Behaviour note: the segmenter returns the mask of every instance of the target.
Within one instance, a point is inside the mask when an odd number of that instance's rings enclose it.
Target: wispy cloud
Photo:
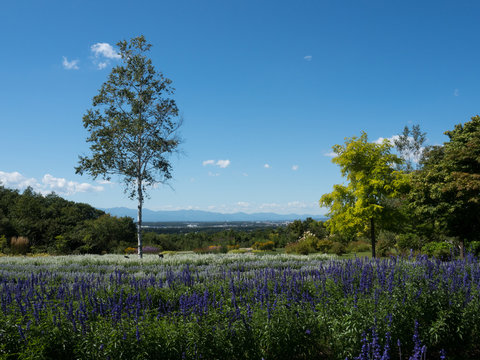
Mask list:
[[[231,163],[231,161],[227,159],[225,160],[216,160],[218,161],[212,160],[206,160],[202,162],[203,167],[204,166],[213,165],[217,166],[221,168],[225,168],[229,166]]]
[[[69,181],[64,178],[58,178],[48,174],[44,175],[40,181],[34,178],[28,178],[17,172],[13,172],[9,173],[0,171],[0,183],[4,186],[21,190],[31,187],[35,191],[44,194],[54,192],[60,195],[72,195],[76,193],[95,192],[103,191],[104,187],[85,183],[80,183],[73,181]]]
[[[214,173],[209,171],[208,174],[209,176],[214,177],[220,176],[220,174],[218,173]]]
[[[309,61],[310,61],[314,58],[310,55],[306,55],[305,57],[304,55],[304,60]]]
[[[267,169],[271,168],[270,164],[266,163],[265,163],[263,167]]]
[[[299,169],[299,165],[293,165],[292,168],[293,171],[297,171]]]
[[[459,89],[454,89],[453,95],[456,97],[457,97],[461,94],[459,94]]]
[[[231,160],[218,160],[216,164],[218,166],[221,168],[225,168],[229,166],[231,162],[229,161]]]
[[[70,61],[66,58],[68,57],[63,56],[63,59],[62,64],[65,70],[77,70],[79,69],[78,62],[79,64],[79,60],[72,60]]]
[[[206,160],[202,162],[202,165],[205,166],[210,165],[214,165],[215,163],[215,161],[213,160]]]
[[[97,43],[91,46],[91,51],[94,56],[93,62],[99,70],[106,68],[110,64],[110,60],[119,60],[121,57],[110,44],[106,43]]]
[[[327,152],[323,154],[324,156],[332,158],[336,157],[337,155],[336,153],[332,151],[333,152]]]
[[[211,205],[206,208],[210,211],[214,211],[224,213],[231,213],[240,212],[253,213],[272,212],[280,214],[288,214],[292,213],[301,214],[310,214],[314,215],[322,212],[318,205],[318,203],[314,201],[310,202],[306,202],[296,200],[284,203],[269,202],[263,203],[255,203],[244,201],[240,201],[231,204]]]

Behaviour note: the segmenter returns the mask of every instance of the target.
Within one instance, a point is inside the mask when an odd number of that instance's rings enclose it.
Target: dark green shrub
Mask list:
[[[402,252],[407,252],[410,250],[418,250],[422,249],[423,243],[422,239],[417,235],[415,234],[410,233],[406,234],[401,234],[397,236],[397,245],[398,249]]]
[[[319,240],[316,245],[316,249],[320,252],[323,253],[330,253],[333,246],[335,244],[333,241],[326,239],[322,239],[324,240]],[[338,243],[336,243],[336,244],[340,244]]]
[[[330,248],[329,253],[334,254],[338,256],[342,255],[346,253],[346,246],[341,243],[337,242],[333,242]]]
[[[467,246],[468,251],[473,254],[473,255],[478,256],[480,255],[480,241],[471,241]]]
[[[349,243],[346,249],[347,252],[354,253],[364,252],[371,251],[371,245],[368,243],[364,241],[360,240],[356,241],[354,241]]]
[[[265,241],[261,242],[257,241],[252,246],[253,249],[260,250],[273,250],[275,247],[275,243],[272,241]]]
[[[432,242],[425,244],[422,248],[422,252],[427,255],[429,256],[433,256],[439,259],[444,260],[448,260],[450,257],[452,253],[453,249],[453,245],[449,243],[445,242]]]

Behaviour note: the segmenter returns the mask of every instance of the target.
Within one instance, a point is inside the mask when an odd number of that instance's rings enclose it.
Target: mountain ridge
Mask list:
[[[291,221],[299,219],[303,220],[309,217],[318,220],[323,220],[326,216],[318,215],[281,214],[273,213],[246,213],[242,212],[230,213],[222,213],[199,210],[178,210],[166,211],[162,210],[156,211],[148,209],[143,209],[142,220],[145,222],[180,222],[197,221],[201,222],[244,221]],[[137,218],[137,210],[124,207],[115,207],[113,208],[103,208],[99,209],[114,216],[129,216],[135,219]]]

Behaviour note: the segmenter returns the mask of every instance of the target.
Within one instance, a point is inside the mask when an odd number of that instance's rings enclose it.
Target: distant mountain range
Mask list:
[[[255,213],[249,214],[241,212],[227,214],[197,210],[158,211],[143,209],[142,217],[144,222],[214,222],[253,221],[291,221],[299,219],[303,220],[309,217],[318,220],[324,220],[325,216],[317,215],[280,214],[272,213]],[[137,219],[137,210],[123,207],[100,209],[114,216],[127,216]]]

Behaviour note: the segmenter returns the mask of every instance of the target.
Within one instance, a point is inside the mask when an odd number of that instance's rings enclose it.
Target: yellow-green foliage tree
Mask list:
[[[340,166],[342,175],[347,180],[347,184],[337,184],[331,193],[324,194],[319,201],[320,206],[329,208],[329,220],[325,223],[331,233],[338,233],[350,235],[370,233],[372,248],[372,256],[375,257],[375,224],[384,222],[391,213],[388,208],[388,200],[400,196],[408,186],[408,178],[404,173],[395,169],[396,165],[402,164],[402,159],[391,153],[392,145],[387,139],[380,144],[369,142],[367,134],[363,131],[360,137],[347,138],[344,145],[334,145],[333,150],[336,155],[331,161]]]

